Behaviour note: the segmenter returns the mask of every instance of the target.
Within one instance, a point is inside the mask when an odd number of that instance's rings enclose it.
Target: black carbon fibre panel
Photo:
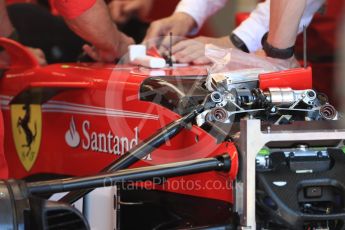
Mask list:
[[[264,191],[264,193],[258,196],[258,204],[264,207],[264,208],[272,218],[276,218],[278,222],[284,223],[292,229],[301,229],[304,221],[317,220],[345,220],[345,209],[327,215],[317,214],[308,214],[301,211],[300,210],[298,198],[298,192],[307,187],[317,186],[325,188],[331,187],[343,194],[345,194],[345,154],[340,150],[330,149],[329,154],[332,160],[332,167],[327,171],[315,173],[296,173],[290,170],[288,163],[284,161],[275,168],[275,170],[267,172],[257,172],[257,187],[258,191]],[[268,197],[273,200],[274,205],[269,206],[262,200]],[[314,199],[310,198],[310,202]],[[341,207],[345,207],[343,203]]]

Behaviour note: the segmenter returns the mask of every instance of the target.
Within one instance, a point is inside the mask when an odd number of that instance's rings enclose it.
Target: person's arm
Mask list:
[[[127,37],[120,32],[118,30],[116,26],[112,21],[106,5],[103,0],[55,0],[54,4],[56,8],[63,17],[70,28],[81,37],[92,44],[95,47],[84,46],[84,50],[94,59],[98,61],[112,62],[116,58],[121,56],[127,52],[127,46],[133,43],[133,40]]]
[[[254,52],[262,48],[261,43],[261,39],[265,33],[269,30],[270,4],[270,0],[268,0],[263,3],[259,3],[256,8],[244,22],[233,31],[233,32],[244,44],[249,52]],[[177,44],[173,47],[173,53],[175,58],[178,62],[200,64],[208,63],[209,61],[204,55],[204,44],[210,43],[225,48],[234,48],[234,44],[230,40],[230,36],[225,36],[220,38],[198,37],[194,39],[182,41]],[[309,25],[315,13],[322,5],[326,1],[322,0],[307,0],[307,7],[299,24],[298,33],[302,32],[304,25]]]
[[[152,8],[153,2],[153,0],[112,0],[108,3],[108,7],[113,21],[118,24],[123,24],[127,22],[133,17],[137,17],[142,20],[145,20]]]
[[[193,18],[196,23],[195,27],[193,27],[193,30],[189,31],[189,34],[196,34],[200,29],[208,18],[213,15],[220,10],[220,9],[224,7],[227,2],[227,0],[201,0],[203,1],[197,0],[182,0],[178,5],[175,10],[175,13],[185,13],[189,15]]]
[[[6,5],[6,4],[4,0],[0,0],[0,37],[4,37],[11,38],[16,37],[17,39],[17,35],[15,29],[12,24],[8,16]],[[42,50],[35,48],[27,47],[29,50],[37,60],[40,65],[46,65],[47,63],[45,57],[45,56]],[[10,60],[9,59],[7,54],[0,49],[0,65],[5,66],[7,66]]]
[[[200,29],[204,22],[208,17],[212,15],[220,9],[226,4],[227,0],[182,0],[176,8],[174,13],[169,17],[154,21],[151,24],[144,40],[146,42],[156,39],[162,36],[167,36],[171,32],[174,36],[179,37],[183,37],[192,33],[196,33]],[[162,43],[163,46],[167,46],[169,43],[169,38],[165,38]],[[178,39],[175,40],[178,41]]]
[[[306,5],[306,0],[271,0],[270,9],[270,15],[269,32],[262,38],[263,50],[258,50],[256,53],[257,56],[267,57],[267,59],[281,69],[297,68],[299,65],[294,55],[294,47],[298,31],[298,27],[303,13]]]
[[[270,15],[269,32],[268,36],[267,41],[270,45],[279,49],[285,49],[294,46],[296,38],[298,31],[298,27],[302,17],[306,4],[306,0],[271,0],[270,9]]]
[[[266,0],[264,3],[259,3],[254,11],[250,14],[249,18],[240,24],[232,33],[234,34],[242,40],[246,46],[249,52],[254,52],[262,48],[261,43],[261,39],[265,33],[269,30],[270,5],[270,0]],[[309,25],[314,15],[320,8],[324,4],[325,0],[307,0],[307,5],[305,9],[301,20],[298,27],[298,33],[301,33],[303,31],[303,27]]]
[[[0,36],[3,37],[7,37],[14,31],[14,27],[13,27],[11,22],[8,16],[8,14],[6,8],[6,4],[4,0],[0,0]]]

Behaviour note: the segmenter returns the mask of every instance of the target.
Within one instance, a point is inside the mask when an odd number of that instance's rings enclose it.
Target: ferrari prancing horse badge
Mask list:
[[[42,120],[41,105],[35,104],[11,104],[11,120],[13,137],[17,153],[22,164],[27,171],[30,171],[36,160],[38,155],[40,145],[41,137]]]

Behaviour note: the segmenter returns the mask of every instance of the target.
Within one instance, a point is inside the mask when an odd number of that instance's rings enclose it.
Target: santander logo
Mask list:
[[[68,145],[69,146],[73,148],[77,147],[80,143],[80,136],[77,130],[76,131],[76,127],[73,116],[72,117],[70,122],[69,131],[68,129],[65,135],[65,140]]]
[[[83,150],[88,151],[103,153],[118,155],[122,155],[129,150],[138,144],[139,140],[139,128],[135,127],[133,130],[134,137],[130,138],[126,136],[121,136],[117,135],[111,131],[103,132],[98,131],[94,130],[90,121],[84,120],[82,123],[80,134],[79,133],[73,116],[72,116],[69,127],[65,134],[65,140],[67,145],[72,148],[76,148],[80,146]],[[152,160],[151,155],[149,155],[143,159],[148,161]]]

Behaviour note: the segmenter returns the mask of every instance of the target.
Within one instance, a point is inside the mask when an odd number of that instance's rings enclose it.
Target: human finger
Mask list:
[[[197,59],[198,58],[204,56],[204,52],[202,50],[198,49],[194,49],[190,48],[192,49],[187,49],[176,54],[174,54],[175,57],[178,62],[183,63],[190,63]]]
[[[206,56],[202,56],[198,58],[193,61],[193,64],[200,65],[206,64],[210,64],[211,63],[210,58],[209,60]]]
[[[86,44],[82,47],[84,52],[94,60],[96,61],[100,61],[99,55],[98,54],[94,48],[95,47],[92,47],[89,45]]]
[[[27,47],[30,51],[33,54],[40,65],[46,65],[47,63],[44,52],[40,49],[37,48]]]
[[[201,45],[200,46],[201,48],[202,43],[198,42],[193,39],[186,39],[188,40],[184,40],[177,42],[179,43],[174,44],[172,48],[172,53],[174,54],[183,50],[187,50],[185,49],[191,46]]]

